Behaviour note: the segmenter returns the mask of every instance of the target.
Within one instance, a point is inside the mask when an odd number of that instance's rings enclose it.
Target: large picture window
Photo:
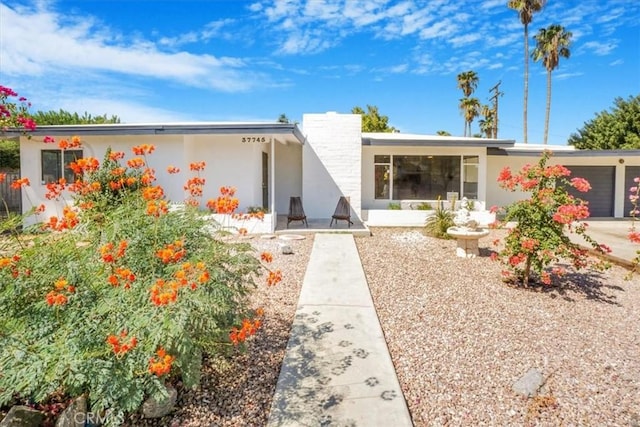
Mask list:
[[[479,156],[400,155],[374,155],[374,190],[376,199],[397,200],[447,200],[447,196],[456,193],[458,198],[462,196],[472,199],[477,199],[478,183],[478,172]]]
[[[82,150],[42,150],[41,153],[42,178],[41,176],[42,183],[56,182],[63,177],[69,182],[74,182],[74,172],[68,167],[70,163],[74,162],[78,159],[82,158],[83,154]]]

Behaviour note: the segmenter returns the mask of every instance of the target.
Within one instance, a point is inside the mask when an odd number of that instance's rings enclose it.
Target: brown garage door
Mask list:
[[[624,195],[625,199],[624,208],[624,217],[631,217],[630,212],[633,207],[631,202],[629,199],[630,191],[629,193],[629,188],[640,185],[632,180],[636,177],[640,176],[640,166],[626,166],[625,171],[625,188]]]
[[[586,201],[589,202],[590,217],[613,217],[614,213],[614,204],[615,196],[614,192],[615,178],[615,166],[567,166],[573,174],[568,178],[579,177],[586,179],[591,185],[592,189],[586,193],[582,193],[572,188],[569,188],[569,193]]]

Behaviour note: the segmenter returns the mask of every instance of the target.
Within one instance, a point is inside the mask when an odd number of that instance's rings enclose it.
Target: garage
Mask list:
[[[629,190],[632,187],[640,185],[640,184],[634,182],[633,179],[640,176],[640,166],[626,166],[625,170],[624,199],[624,217],[629,217],[632,215],[630,213],[633,208],[633,206],[629,198],[630,193]]]
[[[614,217],[615,183],[615,166],[565,166],[573,172],[569,178],[578,177],[586,179],[591,185],[592,189],[586,193],[582,193],[570,187],[568,192],[575,197],[581,198],[589,203],[590,217]]]

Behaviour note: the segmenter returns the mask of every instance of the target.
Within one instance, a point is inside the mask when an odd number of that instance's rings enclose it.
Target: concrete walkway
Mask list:
[[[353,237],[349,234],[317,234],[305,275],[291,334],[272,405],[268,426],[361,426],[365,427],[386,426],[402,427],[413,425],[384,338]]]

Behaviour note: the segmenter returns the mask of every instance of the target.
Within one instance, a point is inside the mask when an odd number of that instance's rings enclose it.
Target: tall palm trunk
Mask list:
[[[528,140],[527,119],[528,113],[527,109],[528,103],[528,94],[529,60],[528,31],[528,24],[524,24],[524,55],[525,59],[524,74],[524,97],[523,116],[523,120],[524,144],[528,144]]]
[[[550,115],[551,93],[551,70],[547,70],[547,92],[545,121],[544,134],[544,145],[546,145],[548,140],[548,136],[549,120]]]

